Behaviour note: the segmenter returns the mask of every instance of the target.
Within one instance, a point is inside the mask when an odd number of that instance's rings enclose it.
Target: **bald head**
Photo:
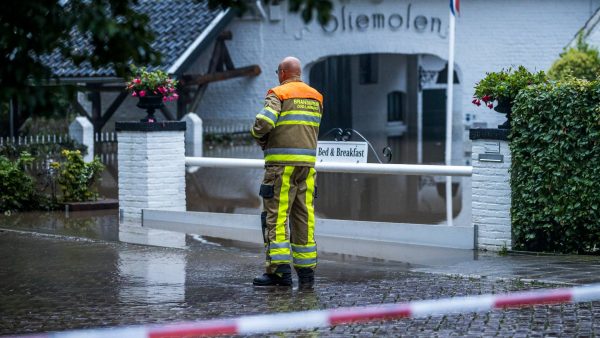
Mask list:
[[[287,56],[289,57],[284,58],[279,65],[278,69],[279,81],[281,83],[289,79],[294,78],[300,78],[301,74],[301,64],[300,60],[291,56]]]

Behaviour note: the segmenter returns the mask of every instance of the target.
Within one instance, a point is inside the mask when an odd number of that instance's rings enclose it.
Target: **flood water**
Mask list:
[[[400,176],[332,173],[319,173],[317,179],[318,193],[315,210],[318,218],[407,223],[435,224],[445,220],[445,211],[444,184],[441,179],[430,176]],[[188,168],[186,176],[187,211],[200,211],[251,214],[260,214],[261,200],[258,193],[264,170],[206,168]],[[204,147],[204,157],[249,158],[262,159],[262,152],[257,145],[243,143],[211,146]],[[107,165],[100,188],[101,195],[110,198],[118,198],[116,154],[102,155],[103,162]],[[460,188],[454,196],[454,216],[458,214],[462,208],[461,203],[461,193]],[[459,185],[462,179],[455,178]]]

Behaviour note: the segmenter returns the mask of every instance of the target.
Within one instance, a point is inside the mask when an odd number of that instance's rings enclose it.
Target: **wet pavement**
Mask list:
[[[261,273],[262,249],[255,245],[189,237],[185,249],[144,246],[117,242],[116,212],[101,214],[72,213],[67,217],[54,214],[23,214],[0,218],[0,261],[0,335],[137,324],[162,323],[269,313],[331,308],[493,293],[594,282],[600,282],[600,257],[509,254],[505,256],[489,253],[474,253],[473,259],[449,265],[419,266],[406,262],[392,262],[342,255],[321,254],[315,287],[313,291],[279,288],[256,288],[251,285],[252,277]],[[600,301],[577,304],[569,304],[399,320],[359,325],[347,325],[271,336],[334,337],[409,336],[429,337],[434,336],[510,336],[521,337],[576,336],[589,337],[600,336]]]

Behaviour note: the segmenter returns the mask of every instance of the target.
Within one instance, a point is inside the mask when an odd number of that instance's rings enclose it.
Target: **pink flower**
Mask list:
[[[163,102],[167,102],[168,98],[165,96],[163,96]]]
[[[175,100],[175,98],[173,97],[169,97],[169,101],[171,101],[171,102]]]
[[[175,92],[175,88],[172,87],[168,90],[172,93]]]
[[[139,95],[140,97],[144,97],[146,95],[146,91],[142,90],[140,92],[139,90]]]
[[[487,104],[488,108],[492,109],[493,108],[493,104],[492,103],[488,103],[490,104]]]
[[[180,96],[176,93],[172,93],[174,94],[172,95],[174,99],[178,99],[179,97]]]
[[[139,84],[141,83],[141,80],[139,78],[135,78],[133,81],[134,83]]]
[[[486,95],[482,97],[482,99],[486,104],[489,100],[490,102],[491,97],[488,95]]]
[[[133,97],[136,97],[137,96],[137,92],[134,91],[132,94]]]

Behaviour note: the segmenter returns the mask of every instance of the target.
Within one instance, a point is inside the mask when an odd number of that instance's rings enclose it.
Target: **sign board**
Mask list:
[[[367,163],[368,147],[366,142],[354,142],[332,141],[318,141],[317,148],[317,162],[340,162],[363,163]]]
[[[489,154],[490,153],[500,153],[500,142],[485,142],[484,145],[484,149],[485,153]]]

